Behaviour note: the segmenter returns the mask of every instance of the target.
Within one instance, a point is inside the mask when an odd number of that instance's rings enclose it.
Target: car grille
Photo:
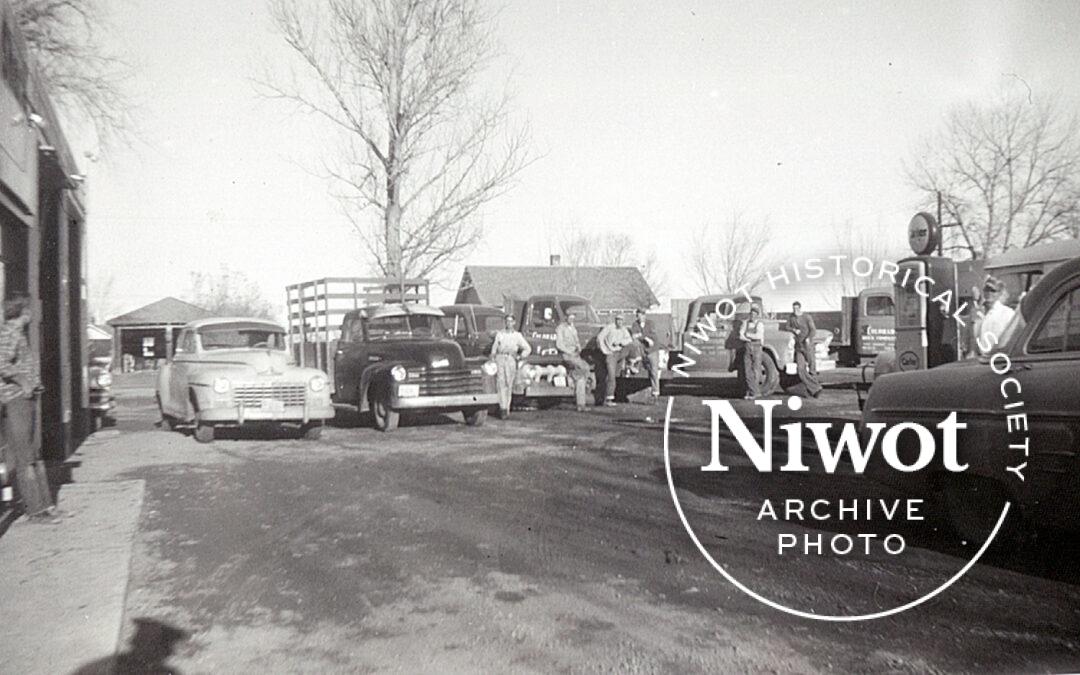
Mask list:
[[[274,400],[283,402],[287,406],[302,406],[305,402],[306,386],[302,384],[268,383],[264,384],[247,384],[237,385],[234,389],[234,399],[236,403],[253,408],[261,408],[263,400]]]
[[[483,375],[475,374],[468,370],[458,370],[450,371],[440,370],[438,371],[426,371],[419,376],[419,388],[421,396],[455,395],[460,394],[474,394],[483,393]]]

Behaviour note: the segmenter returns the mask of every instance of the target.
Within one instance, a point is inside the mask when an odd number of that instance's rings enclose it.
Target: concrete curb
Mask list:
[[[60,491],[58,506],[69,515],[56,525],[32,524],[20,518],[0,540],[0,569],[4,569],[7,582],[0,596],[0,616],[5,623],[0,643],[4,671],[24,673],[70,673],[85,663],[114,655],[121,633],[132,549],[144,498],[145,485],[143,480],[66,484]]]

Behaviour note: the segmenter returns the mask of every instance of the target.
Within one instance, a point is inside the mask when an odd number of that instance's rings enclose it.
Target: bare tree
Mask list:
[[[1080,218],[1080,146],[1077,114],[1065,112],[1054,98],[1034,99],[1026,92],[1004,90],[993,104],[968,103],[950,111],[940,132],[925,141],[905,169],[906,181],[922,194],[929,211],[935,205],[937,191],[942,193],[944,219],[959,224],[946,230],[948,249],[965,249],[974,257],[986,257],[1014,247],[1025,247],[1062,237],[1075,236]]]
[[[131,73],[128,65],[105,50],[97,38],[102,26],[101,8],[95,0],[12,0],[12,6],[21,30],[51,97],[63,114],[73,122],[92,129],[99,148],[104,148],[114,141],[129,141],[133,135],[132,105],[123,85]]]
[[[93,277],[88,280],[87,299],[87,311],[90,322],[96,324],[100,324],[111,318],[116,310],[114,291],[115,279],[113,274],[108,273],[99,277]]]
[[[868,259],[876,266],[882,261],[895,261],[905,256],[902,246],[890,244],[890,238],[881,234],[877,228],[855,225],[854,221],[849,219],[832,225],[834,244],[829,254],[844,255],[849,262],[862,257]],[[823,299],[830,303],[836,302],[836,290],[840,290],[842,296],[854,296],[866,288],[883,284],[881,280],[874,276],[858,276],[853,271],[853,264],[838,265],[839,273],[838,277],[839,289],[832,287],[823,293]]]
[[[552,249],[558,253],[563,267],[567,269],[568,287],[564,291],[576,293],[576,269],[590,266],[635,267],[640,271],[651,294],[635,289],[627,290],[634,295],[626,300],[636,306],[646,307],[653,304],[653,296],[664,296],[667,291],[667,281],[655,252],[641,255],[633,238],[626,233],[609,231],[587,232],[573,224],[558,231]]]
[[[195,272],[191,274],[190,302],[220,316],[231,316],[261,318],[274,318],[274,309],[270,302],[266,300],[258,286],[242,272],[223,267],[217,275]]]
[[[481,238],[480,207],[504,193],[528,162],[528,129],[511,130],[508,95],[487,101],[472,95],[476,79],[493,57],[492,18],[479,0],[333,0],[315,5],[296,0],[272,0],[271,15],[286,43],[299,58],[305,77],[263,78],[262,88],[269,97],[289,102],[302,112],[316,115],[342,134],[341,156],[326,162],[325,170],[372,263],[386,276],[426,276],[471,250]]]
[[[734,213],[728,222],[719,227],[703,226],[692,235],[687,256],[688,267],[700,292],[704,294],[721,293],[734,293],[743,288],[748,294],[764,281],[771,264],[765,253],[772,238],[771,228],[766,220],[750,221],[740,213]]]

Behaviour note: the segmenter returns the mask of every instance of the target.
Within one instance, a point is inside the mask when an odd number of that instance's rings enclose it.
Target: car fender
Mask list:
[[[383,361],[369,366],[362,372],[358,388],[358,395],[357,406],[360,411],[368,410],[368,397],[371,386],[379,381],[383,378],[390,378],[389,370],[395,366],[400,365],[407,368],[410,364],[407,362],[398,360],[394,361]],[[415,367],[417,364],[411,364]]]
[[[174,412],[173,402],[169,394],[171,379],[174,375],[172,363],[166,363],[159,368],[155,380],[155,390],[162,409],[167,412]]]

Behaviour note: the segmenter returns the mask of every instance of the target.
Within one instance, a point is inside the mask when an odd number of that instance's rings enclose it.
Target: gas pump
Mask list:
[[[915,255],[900,261],[894,290],[896,310],[896,369],[906,371],[930,368],[963,358],[970,350],[970,331],[974,312],[972,286],[978,283],[980,264],[974,261],[958,262],[950,258],[932,254],[938,248],[941,234],[940,226],[932,215],[923,212],[915,215],[908,225],[908,242]]]

